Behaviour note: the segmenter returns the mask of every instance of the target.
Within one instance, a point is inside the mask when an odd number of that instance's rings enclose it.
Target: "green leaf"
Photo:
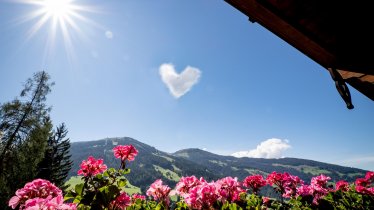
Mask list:
[[[108,177],[109,175],[109,171],[108,170],[104,172],[103,175],[103,176]]]
[[[163,210],[164,208],[162,204],[160,203],[156,206],[155,210]]]
[[[78,195],[78,197],[77,195],[73,201],[73,203],[80,203],[80,202],[82,198],[82,197]]]
[[[80,183],[82,184],[77,184],[75,187],[75,191],[78,195],[82,195],[83,191],[83,189],[84,183]]]
[[[76,197],[74,196],[78,195],[74,192],[70,191],[68,191],[64,197],[64,201],[74,198]]]
[[[104,177],[103,176],[102,174],[98,174],[94,177],[98,180],[100,180]]]
[[[231,205],[230,203],[229,209],[232,210],[238,210],[237,207],[236,203],[232,203]]]
[[[131,171],[131,169],[127,168],[119,171],[121,175],[125,175],[130,173]]]
[[[120,179],[122,180],[118,180],[117,183],[118,187],[121,187],[119,188],[126,186],[127,182],[127,180],[125,179]]]

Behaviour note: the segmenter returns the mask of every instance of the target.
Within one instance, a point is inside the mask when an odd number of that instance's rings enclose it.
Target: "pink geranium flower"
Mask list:
[[[141,195],[137,193],[133,193],[135,194],[132,194],[131,198],[132,200],[132,202],[135,202],[137,199],[144,200],[147,198],[143,195]]]
[[[218,199],[219,197],[218,189],[217,188],[217,184],[213,182],[209,183],[205,182],[202,182],[198,185],[190,189],[189,193],[184,195],[184,197],[185,201],[190,208],[195,209],[211,209],[211,208]]]
[[[285,190],[284,189],[284,175],[282,173],[278,173],[274,171],[275,172],[273,172],[267,176],[266,180],[269,185],[274,186],[276,190],[283,194]]]
[[[147,191],[146,194],[149,196],[151,196],[156,200],[160,202],[164,202],[167,206],[170,203],[169,194],[171,190],[171,188],[166,185],[163,185],[161,179],[159,179],[152,183],[150,187]]]
[[[194,176],[190,176],[188,177],[182,177],[178,183],[176,185],[176,192],[180,195],[182,196],[188,193],[190,189],[206,181],[202,178],[198,179]]]
[[[331,178],[322,174],[319,176],[313,177],[311,180],[311,184],[312,192],[314,197],[313,202],[314,204],[318,204],[318,201],[327,194],[330,190],[327,186],[327,183]]]
[[[364,178],[357,178],[355,182],[355,183],[357,186],[361,186],[365,187],[369,184],[368,179]]]
[[[41,179],[37,179],[25,184],[24,188],[19,189],[16,191],[16,195],[12,197],[9,201],[9,206],[14,209],[20,204],[22,209],[26,201],[30,199],[37,198],[46,198],[50,197],[51,198],[55,197],[62,196],[62,191],[57,187],[53,184],[47,180]]]
[[[53,209],[60,210],[76,210],[77,208],[77,204],[70,203],[68,204],[63,203],[63,199],[62,195],[60,195],[58,196],[53,198],[50,196],[47,198],[35,198],[27,200],[24,207],[25,210],[55,210]]]
[[[286,172],[282,174],[283,173],[271,172],[273,173],[269,174],[266,180],[270,185],[275,186],[275,188],[278,192],[282,193],[282,196],[288,198],[295,196],[296,196],[297,188],[300,184],[303,184],[303,182],[299,177],[291,175],[287,173]]]
[[[366,182],[373,183],[374,181],[374,171],[368,171],[366,174],[365,179],[368,181]]]
[[[313,191],[311,187],[308,185],[302,185],[298,187],[297,190],[297,191],[296,195],[298,196],[305,197],[311,195],[312,195]]]
[[[341,180],[337,182],[335,186],[335,190],[338,191],[338,190],[345,191],[345,192],[349,190],[349,183],[343,180]]]
[[[236,177],[234,178],[230,177],[226,177],[222,179],[216,181],[216,183],[220,197],[221,202],[222,201],[226,201],[232,202],[240,200],[240,193],[244,192],[246,191],[241,188],[241,184],[238,182]]]
[[[264,197],[266,196],[262,197],[262,201],[265,206],[269,206],[270,204],[270,198],[268,197]]]
[[[104,172],[107,168],[108,167],[104,164],[103,163],[103,159],[96,159],[91,156],[89,156],[87,160],[83,160],[80,166],[80,170],[78,171],[78,175],[82,175],[86,177],[94,176],[97,174]]]
[[[115,200],[111,202],[111,205],[113,209],[125,209],[125,207],[127,207],[131,205],[131,198],[127,193],[123,192],[115,199]]]
[[[134,146],[132,145],[119,145],[114,148],[113,147],[114,156],[117,158],[121,159],[123,161],[127,160],[129,161],[133,161],[138,153],[138,152]]]
[[[288,198],[296,196],[297,191],[297,187],[301,184],[303,184],[303,181],[297,176],[295,176],[287,174],[288,175],[284,176],[284,184],[285,194],[284,192],[283,197]]]
[[[261,187],[265,186],[267,184],[266,182],[261,175],[255,175],[251,176],[247,176],[243,181],[243,186],[251,189],[254,194],[257,194]]]

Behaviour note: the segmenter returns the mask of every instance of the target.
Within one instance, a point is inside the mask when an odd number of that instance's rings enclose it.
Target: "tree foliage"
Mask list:
[[[50,76],[44,71],[36,73],[26,81],[20,95],[13,100],[0,105],[0,209],[5,209],[7,201],[14,192],[26,183],[36,178],[41,171],[38,169],[41,162],[46,159],[46,150],[50,151],[51,146],[51,142],[57,142],[56,150],[52,145],[53,161],[53,169],[57,169],[52,175],[56,183],[61,186],[66,177],[71,165],[69,153],[70,144],[68,139],[65,139],[67,131],[64,125],[59,126],[56,132],[52,131],[53,126],[49,114],[51,108],[46,103],[47,95],[49,94],[53,85],[50,81]]]
[[[49,180],[62,190],[66,190],[67,186],[65,184],[66,179],[70,170],[72,166],[72,162],[70,159],[71,155],[69,154],[70,150],[70,142],[69,138],[66,138],[68,131],[64,123],[60,124],[49,138],[48,141],[47,148],[46,148],[43,160],[39,164],[38,177]]]

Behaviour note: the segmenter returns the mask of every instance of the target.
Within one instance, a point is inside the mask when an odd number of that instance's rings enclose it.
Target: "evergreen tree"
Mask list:
[[[0,209],[6,209],[7,202],[17,189],[21,187],[27,182],[32,180],[37,175],[37,166],[44,156],[45,150],[49,136],[51,135],[52,125],[49,119],[49,113],[50,109],[45,103],[47,94],[48,94],[53,83],[49,83],[49,76],[45,71],[35,73],[33,77],[27,80],[20,95],[20,99],[17,98],[10,102],[2,104],[0,108],[0,199]]]
[[[61,189],[65,190],[68,186],[65,185],[65,181],[72,166],[72,162],[70,159],[71,155],[70,154],[70,142],[69,138],[66,138],[68,132],[66,128],[65,124],[62,123],[61,125],[57,127],[55,132],[51,135],[48,141],[47,149],[45,151],[44,159],[40,162],[39,166],[39,170],[38,177],[41,178],[46,179],[52,182]]]

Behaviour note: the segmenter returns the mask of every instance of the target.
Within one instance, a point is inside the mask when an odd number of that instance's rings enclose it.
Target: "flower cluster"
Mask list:
[[[318,202],[321,198],[325,196],[331,191],[333,191],[333,189],[327,187],[327,183],[331,178],[322,174],[320,175],[312,178],[311,180],[311,184],[309,185],[303,185],[297,188],[297,196],[307,197],[308,196],[313,196],[313,202],[314,204],[318,204]],[[342,186],[340,187],[343,187],[344,182],[341,182]]]
[[[113,210],[114,209],[124,209],[129,206],[131,205],[132,201],[131,197],[127,194],[127,193],[123,192],[118,196],[117,197],[111,204]]]
[[[175,189],[178,194],[182,196],[183,196],[189,193],[190,189],[191,189],[196,186],[200,185],[202,183],[206,181],[202,178],[200,180],[198,179],[194,176],[190,176],[188,177],[182,177],[178,183],[177,182],[176,187]]]
[[[131,199],[132,203],[133,203],[137,202],[135,201],[139,199],[140,200],[144,200],[147,198],[145,196],[137,193],[133,193],[135,194],[132,194]]]
[[[133,161],[138,153],[137,149],[132,145],[119,145],[114,148],[113,147],[114,156],[117,158],[121,159],[123,161],[127,160],[129,161]]]
[[[333,189],[327,188],[327,183],[331,178],[322,174],[321,175],[314,177],[311,180],[311,186],[310,184],[311,190],[311,194],[314,196],[313,203],[317,204],[319,199],[321,199],[323,196],[328,195],[326,194]]]
[[[50,197],[44,198],[36,198],[30,199],[25,202],[25,207],[24,205],[25,210],[50,210],[54,209],[63,210],[73,210],[77,209],[77,208],[76,204],[70,203],[63,203],[64,200],[62,195],[60,195],[58,196],[53,198],[49,196]]]
[[[340,190],[345,192],[349,190],[350,189],[349,184],[349,183],[343,180],[341,180],[337,182],[335,186],[335,191],[336,191]]]
[[[183,196],[187,205],[194,209],[207,209],[211,207],[218,200],[219,196],[217,187],[215,183],[213,182],[208,183],[204,179],[200,184],[190,189],[189,193]]]
[[[223,202],[227,201],[232,202],[234,202],[240,200],[240,196],[239,198],[240,193],[242,193],[246,191],[241,188],[241,183],[238,182],[236,177],[234,178],[230,177],[226,177],[216,181],[216,183],[220,197],[220,200]]]
[[[168,205],[170,202],[169,194],[171,190],[171,188],[166,185],[163,185],[162,181],[163,180],[159,179],[152,183],[150,187],[147,191],[146,194],[149,196],[151,196],[156,200],[160,202],[163,202]]]
[[[41,179],[37,179],[31,182],[26,183],[24,187],[16,191],[16,195],[12,197],[9,201],[9,205],[13,210],[20,204],[20,209],[42,209],[40,210],[49,209],[76,209],[76,204],[64,204],[63,202],[62,191],[57,187],[51,183],[47,180]]]
[[[267,181],[263,179],[263,176],[259,175],[254,175],[250,176],[247,176],[243,181],[243,186],[249,188],[247,189],[251,189],[254,194],[257,194],[261,188],[267,184],[266,182]]]
[[[183,197],[188,206],[194,209],[201,209],[207,208],[213,205],[216,201],[227,202],[234,202],[240,200],[240,194],[246,191],[240,187],[242,187],[241,183],[237,181],[237,178],[227,177],[209,183],[204,180],[204,178],[197,179],[194,175],[189,177],[182,177],[180,181],[176,184],[176,192],[182,197]]]
[[[95,159],[94,157],[90,156],[89,156],[87,160],[83,160],[80,166],[80,170],[78,171],[78,175],[82,175],[86,177],[90,177],[103,172],[107,169],[107,167],[104,163],[103,165],[103,159]]]
[[[272,172],[272,173],[268,175],[267,179],[266,179],[269,185],[274,186],[277,191],[281,193],[283,197],[288,198],[296,196],[298,186],[303,184],[303,182],[299,177],[291,175],[287,173],[286,172],[282,174],[283,173]]]
[[[356,186],[355,188],[358,193],[365,194],[369,195],[374,196],[374,172],[370,171],[366,174],[365,178],[357,178],[355,182]]]

